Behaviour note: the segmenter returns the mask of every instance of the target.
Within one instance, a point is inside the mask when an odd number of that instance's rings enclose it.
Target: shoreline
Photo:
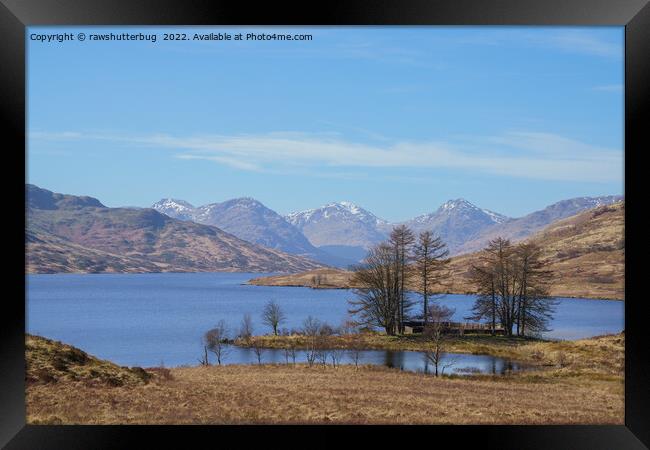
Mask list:
[[[25,276],[36,275],[132,275],[155,274],[257,274],[266,274],[269,272],[252,272],[232,271],[167,271],[153,272],[149,271],[145,272],[29,272],[25,272]],[[286,277],[300,275],[300,273],[278,273],[280,274],[252,278],[240,284],[242,286],[288,287],[300,287],[318,290],[351,290],[356,288],[352,286],[325,285],[315,286],[305,283],[295,283],[277,284],[272,281],[263,283],[263,279],[279,277]],[[625,298],[591,296],[587,295],[563,294],[553,296],[556,298],[562,298],[592,300],[600,300],[625,302]],[[433,294],[431,295],[477,295],[474,291],[458,291]]]
[[[570,346],[584,340],[566,341],[555,341],[538,338],[522,337],[487,336],[452,336],[446,339],[443,353],[452,353],[491,356],[538,367],[551,364],[547,361],[545,365],[536,357],[531,355],[542,348],[548,351],[559,348]],[[355,335],[344,335],[320,337],[319,347],[328,350],[337,349],[351,351],[366,351],[370,350],[426,352],[430,349],[430,344],[420,335],[389,336],[380,334],[363,333]],[[310,345],[309,337],[304,335],[279,336],[267,335],[258,335],[246,340],[239,338],[234,340],[232,345],[242,348],[252,348],[256,346],[266,349],[292,349],[302,351],[309,349]]]
[[[251,283],[251,281],[260,280],[267,277],[261,277],[259,278],[254,278],[242,284],[242,285],[272,287],[300,287],[318,290],[352,290],[356,287],[332,286],[313,286],[306,284],[275,284],[258,282],[260,283]],[[601,297],[581,295],[557,295],[553,298],[562,298],[582,300],[599,300],[624,302],[625,298],[607,297]],[[449,292],[430,294],[431,295],[478,295],[474,292],[465,291],[465,292],[458,291],[454,292]],[[408,291],[412,293],[416,291]]]

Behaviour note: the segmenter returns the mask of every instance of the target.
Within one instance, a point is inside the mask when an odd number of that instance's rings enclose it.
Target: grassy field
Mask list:
[[[321,423],[379,424],[386,423],[520,424],[623,424],[624,399],[623,360],[624,336],[618,335],[565,343],[529,342],[503,345],[531,361],[538,361],[540,369],[506,376],[438,377],[372,366],[309,367],[302,365],[246,365],[146,369],[147,376],[141,376],[141,369],[121,367],[85,354],[70,358],[63,356],[73,348],[33,336],[27,337],[27,422],[33,424],[194,424]],[[117,377],[121,382],[110,381]]]

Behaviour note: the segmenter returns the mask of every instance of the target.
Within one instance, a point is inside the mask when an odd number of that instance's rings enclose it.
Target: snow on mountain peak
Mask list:
[[[478,209],[476,206],[464,199],[460,198],[459,199],[451,200],[446,201],[441,207],[441,209],[445,210],[449,210],[457,208],[465,208]]]
[[[349,201],[340,201],[327,204],[317,208],[291,213],[286,216],[286,220],[295,225],[315,220],[316,221],[335,218],[343,220],[352,219],[367,222],[372,222],[378,224],[387,223],[373,214],[353,203]]]
[[[449,200],[442,204],[436,213],[428,214],[418,217],[414,220],[421,222],[434,215],[440,213],[449,213],[455,210],[473,211],[482,213],[486,215],[495,223],[504,223],[508,218],[502,215],[486,209],[480,208],[468,201],[462,198],[459,198],[454,200]]]
[[[182,211],[194,209],[194,206],[187,201],[170,198],[165,198],[151,206],[155,209],[170,209],[178,211]]]

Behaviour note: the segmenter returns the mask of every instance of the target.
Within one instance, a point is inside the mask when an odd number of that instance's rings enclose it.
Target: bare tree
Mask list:
[[[262,363],[262,356],[265,350],[261,343],[257,339],[253,339],[252,342],[252,347],[253,351],[256,356],[259,365],[263,364]]]
[[[345,350],[340,348],[331,348],[329,352],[333,367],[335,368],[339,366],[342,359],[345,353]]]
[[[349,354],[357,369],[358,369],[358,364],[361,358],[362,353],[364,348],[364,344],[362,335],[358,333],[351,335],[349,350]]]
[[[318,331],[318,335],[316,339],[316,349],[317,357],[320,361],[323,366],[327,366],[327,360],[332,351],[329,347],[330,342],[330,338],[334,333],[333,329],[328,323],[323,322],[320,327]]]
[[[271,327],[275,336],[279,335],[278,334],[278,326],[286,321],[286,317],[280,307],[275,301],[271,300],[265,306],[262,315],[262,319],[263,323]]]
[[[321,328],[321,324],[319,320],[309,315],[303,322],[302,332],[307,338],[307,347],[306,356],[308,365],[312,367],[318,355],[318,340]]]
[[[204,366],[208,366],[209,365],[208,354],[208,350],[206,345],[203,345],[204,354],[203,355],[199,360],[200,365]]]
[[[405,225],[395,226],[389,236],[389,243],[393,249],[394,255],[395,272],[396,276],[394,288],[398,299],[397,317],[396,319],[399,334],[404,334],[404,323],[409,308],[412,304],[408,300],[406,285],[411,274],[408,265],[410,261],[410,251],[415,239],[413,232]]]
[[[398,330],[398,320],[400,301],[398,289],[399,285],[398,269],[393,248],[385,242],[370,249],[362,264],[353,267],[352,285],[361,286],[353,291],[357,297],[348,301],[350,305],[348,312],[357,316],[359,323],[366,326],[377,326],[383,328],[388,335],[394,335]]]
[[[427,326],[424,331],[425,338],[428,343],[428,347],[425,353],[427,359],[434,365],[435,371],[435,377],[439,376],[439,370],[444,353],[447,338],[446,333],[447,324],[456,310],[443,306],[432,304],[427,312],[428,317]]]
[[[207,331],[204,336],[204,342],[207,349],[214,354],[217,359],[217,363],[221,365],[223,359],[229,351],[227,344],[228,334],[228,330],[224,320],[220,320],[215,327]]]
[[[434,237],[433,233],[429,231],[424,231],[418,236],[418,240],[414,248],[414,271],[418,279],[423,299],[423,316],[425,328],[428,320],[428,313],[429,299],[433,291],[437,285],[439,292],[442,287],[447,287],[445,282],[449,276],[446,267],[450,260],[446,257],[449,253],[444,242],[438,237]]]
[[[479,255],[479,263],[471,266],[470,271],[470,278],[475,285],[477,290],[477,298],[473,306],[471,315],[465,318],[469,320],[479,321],[487,318],[490,322],[492,335],[496,335],[496,327],[497,319],[500,318],[500,298],[498,294],[497,285],[499,281],[498,270],[502,266],[499,262],[505,255],[505,249],[507,242],[503,240],[492,240],[488,245]]]
[[[339,333],[342,335],[351,335],[356,333],[357,332],[358,324],[349,317],[345,319],[344,319],[339,327]]]
[[[557,301],[549,296],[549,287],[553,273],[545,268],[546,263],[542,260],[542,250],[537,244],[524,242],[517,245],[514,252],[514,268],[517,274],[519,287],[516,302],[516,328],[518,336],[525,336],[526,331],[534,333],[548,331],[547,324],[551,320]]]
[[[251,315],[249,313],[245,313],[242,319],[239,336],[242,339],[248,343],[253,335],[253,327]]]
[[[297,347],[296,344],[295,340],[291,339],[290,338],[287,349],[288,353],[288,356],[291,357],[293,365],[295,366],[296,362]]]
[[[487,247],[483,250],[478,264],[471,268],[471,277],[477,288],[478,295],[469,318],[475,320],[487,319],[491,321],[493,335],[498,320],[508,336],[518,335],[523,336],[527,333],[533,333],[547,330],[547,324],[551,319],[556,301],[549,296],[549,285],[552,275],[550,271],[546,270],[539,246],[531,243],[522,243],[514,246],[507,240],[498,238],[489,242]]]

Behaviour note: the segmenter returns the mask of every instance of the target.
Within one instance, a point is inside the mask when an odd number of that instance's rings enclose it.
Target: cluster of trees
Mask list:
[[[449,261],[447,248],[440,238],[427,231],[420,233],[418,237],[405,225],[394,227],[387,241],[381,243],[370,249],[362,264],[355,266],[352,283],[361,287],[355,290],[356,298],[350,301],[350,313],[356,315],[360,324],[382,327],[388,335],[402,334],[404,330],[404,323],[412,316],[411,311],[415,304],[411,297],[407,288],[412,283],[418,286],[422,296],[422,309],[414,317],[428,321],[429,302],[434,294],[447,288],[448,273],[446,268]]]
[[[432,316],[430,309],[432,296],[449,289],[451,284],[448,266],[449,261],[447,248],[440,238],[427,231],[421,233],[417,238],[409,228],[403,225],[394,228],[388,240],[370,249],[363,263],[354,267],[353,284],[360,287],[355,290],[356,298],[349,301],[350,307],[349,312],[357,317],[358,322],[367,326],[383,328],[388,335],[404,334],[404,321],[415,319],[424,321],[425,334]],[[492,335],[496,333],[497,323],[507,336],[533,334],[546,331],[557,302],[549,296],[549,285],[553,274],[545,268],[540,247],[533,243],[526,242],[515,245],[502,237],[491,241],[482,252],[478,263],[471,266],[470,273],[478,294],[471,316],[465,319],[491,322]],[[416,303],[409,294],[409,289],[421,292],[421,310],[412,311]]]
[[[553,273],[545,269],[545,265],[541,257],[541,250],[538,245],[526,242],[514,245],[507,239],[497,238],[489,242],[481,254],[479,262],[471,267],[471,277],[477,288],[478,296],[469,319],[476,320],[486,320],[491,324],[492,334],[495,334],[497,323],[503,328],[507,336],[522,336],[547,331],[547,325],[552,316],[556,302],[549,294],[549,287]]]
[[[221,365],[224,358],[230,351],[231,333],[225,321],[221,319],[213,328],[204,333],[202,340],[204,353],[199,360],[201,365],[209,365],[208,352],[212,353],[216,359],[217,364]],[[280,331],[280,325],[286,321],[286,316],[280,307],[275,301],[271,300],[265,304],[261,317],[262,322],[272,330],[273,334],[277,336]],[[239,330],[238,337],[247,341],[249,341],[253,335],[253,324],[251,315],[247,313],[242,318]],[[253,343],[252,347],[260,364],[264,349],[258,345]]]
[[[343,349],[329,348],[329,337],[339,334],[350,334],[351,346],[347,350],[351,360],[358,366],[363,348],[362,342],[355,323],[348,321],[344,322],[342,326],[336,328],[311,316],[307,317],[303,322],[301,328],[292,330],[280,329],[280,325],[286,322],[286,316],[279,305],[274,301],[269,301],[265,306],[261,314],[262,323],[268,326],[274,335],[283,335],[298,334],[307,337],[307,346],[305,350],[306,361],[310,367],[316,364],[327,365],[328,361],[336,368],[347,351]],[[203,354],[199,361],[202,365],[209,365],[208,353],[213,354],[217,364],[221,365],[231,348],[231,333],[224,320],[220,320],[217,324],[203,335]],[[265,350],[261,341],[252,339],[254,330],[251,314],[246,313],[242,318],[237,337],[245,341],[253,351],[259,364],[261,364]],[[285,361],[288,365],[291,360],[295,366],[298,350],[295,340],[288,340],[284,350]]]

